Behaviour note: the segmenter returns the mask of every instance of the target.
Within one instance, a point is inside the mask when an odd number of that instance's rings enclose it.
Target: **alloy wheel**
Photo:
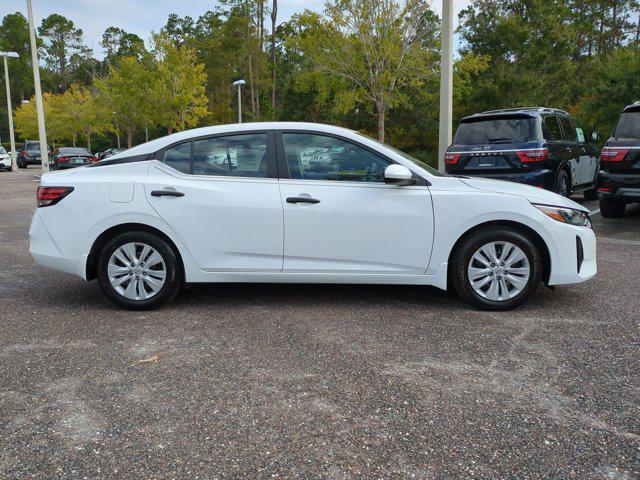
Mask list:
[[[139,242],[131,242],[120,246],[112,253],[107,265],[107,274],[112,287],[121,295],[131,300],[146,300],[157,294],[164,286],[167,275],[167,268],[164,260],[158,251],[149,245]]]
[[[501,241],[495,241],[484,245],[478,249],[470,259],[467,270],[468,279],[475,293],[481,297],[493,301],[503,301],[511,299],[519,295],[526,287],[531,274],[531,270],[528,258],[522,249],[512,243]]]

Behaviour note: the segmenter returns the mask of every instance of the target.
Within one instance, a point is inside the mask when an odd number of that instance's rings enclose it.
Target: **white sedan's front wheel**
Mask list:
[[[506,310],[522,304],[534,293],[542,278],[543,266],[541,255],[535,243],[521,232],[507,227],[487,227],[464,239],[454,254],[451,273],[451,280],[456,291],[463,299],[484,309],[499,310]]]

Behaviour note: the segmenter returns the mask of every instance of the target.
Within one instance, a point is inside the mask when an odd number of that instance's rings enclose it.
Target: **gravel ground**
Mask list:
[[[594,215],[599,251],[599,275],[588,283],[549,290],[542,286],[530,304],[509,313],[480,312],[469,308],[453,294],[426,287],[384,286],[214,285],[190,287],[162,310],[140,313],[122,311],[107,301],[95,283],[36,267],[28,253],[28,226],[33,210],[38,170],[0,174],[0,478],[434,478],[584,478],[621,479],[640,478],[640,206],[631,209],[624,219],[611,222]]]

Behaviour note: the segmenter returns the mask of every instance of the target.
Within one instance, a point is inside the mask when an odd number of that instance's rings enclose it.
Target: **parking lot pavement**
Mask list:
[[[214,285],[189,288],[162,310],[136,313],[120,310],[106,300],[96,283],[35,267],[28,253],[28,226],[34,208],[37,170],[0,174],[0,478],[32,478],[293,478],[592,478],[627,479],[640,477],[640,207],[632,208],[624,219],[614,221],[593,215],[599,250],[599,274],[590,282],[553,291],[541,287],[533,302],[513,312],[494,313],[472,310],[453,295],[433,288],[394,286]]]

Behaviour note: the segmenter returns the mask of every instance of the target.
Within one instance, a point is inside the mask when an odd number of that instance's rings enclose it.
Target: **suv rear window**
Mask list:
[[[530,141],[536,139],[536,131],[535,118],[527,117],[490,118],[484,119],[475,119],[462,122],[457,129],[453,142],[454,144],[463,145],[498,143],[521,143]]]
[[[640,111],[630,111],[622,113],[614,132],[614,138],[627,138],[640,139]]]

